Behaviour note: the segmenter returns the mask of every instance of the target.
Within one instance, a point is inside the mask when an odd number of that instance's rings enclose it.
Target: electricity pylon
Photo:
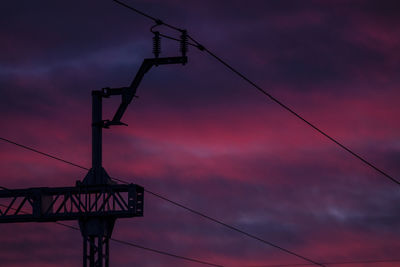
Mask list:
[[[77,181],[74,187],[42,187],[23,189],[8,189],[0,190],[0,223],[35,222],[50,222],[70,220],[78,220],[83,240],[83,267],[109,267],[109,243],[116,219],[123,218],[143,216],[144,187],[133,184],[118,184],[112,180],[102,166],[102,134],[103,128],[108,128],[115,125],[125,125],[121,119],[128,106],[136,95],[137,89],[145,74],[154,66],[173,64],[187,64],[187,38],[186,31],[182,30],[181,41],[181,48],[182,56],[160,58],[160,34],[155,31],[153,50],[155,57],[144,60],[132,82],[129,87],[115,88],[108,88],[92,91],[92,167],[82,181]],[[114,95],[121,95],[121,103],[112,120],[102,120],[102,100]]]

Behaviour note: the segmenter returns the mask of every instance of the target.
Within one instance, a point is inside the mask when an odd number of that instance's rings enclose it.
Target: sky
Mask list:
[[[104,129],[103,166],[111,176],[139,184],[152,191],[268,241],[318,262],[337,262],[387,260],[400,260],[400,187],[334,144],[252,87],[204,52],[190,46],[187,65],[156,66],[146,74],[133,101],[121,120],[129,125]],[[263,1],[125,0],[131,5],[168,23],[185,29],[202,44],[308,120],[395,178],[400,180],[400,127],[397,121],[400,115],[400,3],[396,1],[341,0],[331,1]],[[0,136],[87,167],[91,166],[91,91],[107,87],[120,87],[129,85],[144,58],[152,58],[152,34],[149,30],[153,22],[109,0],[91,1],[23,1],[4,1],[0,10],[0,112],[1,132]],[[170,253],[227,266],[293,266],[307,262],[195,215],[145,193],[144,217],[118,220],[113,233],[114,238]],[[0,224],[0,266],[80,266],[82,257],[82,241],[80,232],[51,223]],[[9,188],[72,186],[86,175],[86,171],[0,141],[0,185]],[[200,266],[202,265],[111,242],[111,266]],[[104,100],[103,119],[111,119],[121,100],[117,97]],[[179,43],[162,39],[162,56],[179,56]],[[328,265],[333,266],[399,266],[399,262]],[[177,37],[178,33],[159,26],[159,32]]]

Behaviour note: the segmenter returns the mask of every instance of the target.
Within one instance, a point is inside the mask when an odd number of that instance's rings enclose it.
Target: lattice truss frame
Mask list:
[[[81,218],[100,217],[104,217],[111,216],[115,218],[122,218],[143,216],[143,205],[144,191],[143,187],[133,184],[125,185],[85,185],[73,187],[59,187],[53,188],[41,187],[25,189],[5,190],[0,190],[0,223],[23,222],[49,222],[63,220],[76,220]]]

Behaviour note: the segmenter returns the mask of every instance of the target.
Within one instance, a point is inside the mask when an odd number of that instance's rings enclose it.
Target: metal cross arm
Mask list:
[[[120,185],[90,185],[70,187],[58,187],[54,188],[42,187],[25,189],[7,190],[0,190],[0,223],[25,222],[51,222],[63,220],[71,220],[106,217],[123,218],[143,216],[143,187],[134,184]]]
[[[103,88],[102,93],[103,97],[108,97],[114,95],[121,95],[121,103],[111,121],[105,121],[104,128],[107,128],[112,125],[127,125],[123,123],[122,124],[121,119],[126,110],[128,106],[131,102],[134,97],[136,97],[136,93],[137,89],[141,82],[144,76],[153,66],[175,64],[183,64],[183,65],[187,63],[187,56],[182,56],[180,57],[174,57],[152,58],[144,59],[144,60],[130,86],[129,87],[115,88]]]

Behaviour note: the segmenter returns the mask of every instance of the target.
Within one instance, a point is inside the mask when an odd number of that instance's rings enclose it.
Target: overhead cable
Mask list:
[[[225,266],[221,265],[201,260],[187,257],[167,252],[160,250],[147,247],[131,242],[118,239],[114,238],[110,238],[113,242],[122,244],[137,248],[155,253],[162,255],[171,257],[176,258],[182,260],[188,261],[205,265],[219,267],[223,267]],[[54,222],[54,224],[60,225],[64,227],[79,231],[81,230],[77,227],[67,224],[59,222]],[[1,186],[0,187],[1,188],[5,190],[10,190],[6,188]],[[7,208],[8,208],[8,206],[1,204],[0,205],[1,206]],[[11,209],[16,210],[15,208],[11,208]]]
[[[245,75],[241,72],[236,69],[231,65],[211,51],[205,47],[188,34],[187,37],[195,43],[187,43],[190,45],[197,47],[198,49],[207,53],[234,73],[240,77],[264,95],[299,119],[305,123],[316,131],[359,160],[382,175],[396,184],[400,186],[400,181],[396,179],[380,168],[357,153],[352,150],[312,123],[297,112],[269,93],[264,89],[259,86]],[[115,2],[133,11],[154,21],[159,25],[163,25],[172,29],[182,32],[183,30],[178,27],[168,24],[161,20],[155,18],[139,10],[118,0],[112,0]],[[171,37],[163,35],[163,36],[176,41],[180,41],[178,39]]]
[[[148,193],[169,203],[186,210],[201,217],[230,229],[265,244],[278,249],[284,252],[299,258],[318,266],[325,266],[321,264],[306,257],[287,249],[268,241],[242,230],[216,219],[212,217],[181,204],[158,194],[147,189],[143,189]],[[80,165],[51,155],[32,148],[25,145],[22,145],[18,143],[2,137],[0,137],[0,140],[16,145],[20,147],[40,154],[65,163],[82,169],[88,170],[90,169]],[[110,177],[112,179],[124,183],[128,183],[128,182],[118,178]]]

